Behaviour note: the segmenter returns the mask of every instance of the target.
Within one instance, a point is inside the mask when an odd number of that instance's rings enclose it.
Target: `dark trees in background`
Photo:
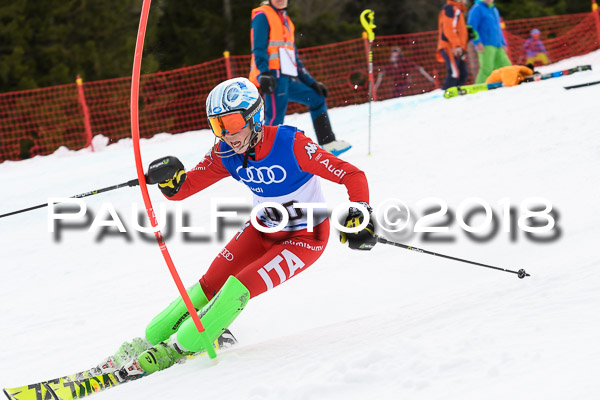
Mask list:
[[[130,75],[142,0],[0,0],[0,92],[31,89],[41,87],[72,83],[78,73],[87,81],[115,78]],[[250,12],[259,4],[259,0],[155,0],[152,5],[145,42],[142,72],[149,73],[193,65],[222,57],[223,51],[228,50],[235,55],[250,53]],[[376,34],[381,36],[433,30],[437,29],[437,15],[445,0],[290,0],[289,11],[296,26],[296,40],[299,48],[321,45],[360,37],[362,30],[359,21],[359,14],[367,7],[375,11]],[[506,20],[570,13],[590,12],[591,0],[498,0],[497,6]]]
[[[132,62],[141,2],[137,0],[50,0],[38,1],[16,0],[0,0],[0,92],[22,90],[74,82],[78,73],[87,81],[131,75]],[[144,60],[144,72],[157,71],[158,63],[154,56],[149,54]],[[155,34],[157,18],[153,17],[149,24],[148,36],[151,41]]]

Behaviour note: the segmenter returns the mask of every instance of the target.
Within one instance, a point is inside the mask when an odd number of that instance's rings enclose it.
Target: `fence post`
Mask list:
[[[83,111],[85,132],[87,140],[86,147],[90,147],[93,153],[94,150],[92,142],[92,133],[90,120],[89,109],[86,102],[82,84],[82,78],[77,74],[76,81],[78,93],[78,100],[81,106]]]
[[[502,33],[506,42],[506,51],[508,56],[511,61],[512,63],[513,61],[511,57],[510,47],[505,33],[506,25],[502,17],[500,17],[500,22]]]
[[[596,1],[597,0],[592,0],[592,12],[594,16],[596,28],[598,39],[598,44],[600,48],[600,18],[598,10],[599,7]]]
[[[230,57],[230,52],[228,51],[224,51],[223,53],[225,61],[226,71],[227,75],[227,79],[232,79],[232,75]]]
[[[435,69],[434,67],[433,72],[434,73],[433,77],[435,81],[436,89],[439,89],[442,85],[441,83],[440,85],[441,78],[440,80],[439,72],[436,67]]]

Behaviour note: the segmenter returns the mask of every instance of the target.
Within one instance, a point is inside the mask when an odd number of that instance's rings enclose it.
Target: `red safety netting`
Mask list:
[[[77,83],[48,88],[0,94],[0,161],[22,159],[37,155],[52,154],[60,145],[71,149],[82,149],[90,143],[86,134],[83,107]],[[206,96],[212,87],[231,76],[248,76],[250,57],[246,55],[223,58],[190,67],[142,76],[140,91],[140,136],[146,138],[162,132],[176,133],[208,128],[205,116],[204,104]],[[424,93],[440,87],[446,75],[444,64],[436,61],[437,31],[379,37],[372,44],[375,83],[374,100]],[[328,107],[335,107],[368,102],[368,42],[363,38],[300,50],[301,59],[314,77],[325,83],[329,90]],[[533,27],[539,29],[551,62],[590,52],[600,47],[600,24],[597,12],[508,21],[504,30],[512,63],[524,63],[523,45]],[[104,135],[112,142],[130,136],[129,108],[130,78],[108,80],[82,83],[83,93],[89,112],[89,124],[92,135]],[[469,44],[469,58],[470,82],[476,74],[478,66],[476,55]],[[389,64],[393,50],[399,48],[402,68],[394,68]],[[287,113],[305,112],[307,107],[291,102]]]
[[[509,54],[513,63],[524,64],[526,59],[523,44],[529,38],[531,29],[538,29],[541,33],[540,38],[544,44],[550,62],[588,53],[598,48],[600,38],[596,33],[595,18],[593,13],[571,14],[567,20],[564,16],[554,16],[531,19],[512,20],[506,22],[505,37],[507,41]]]

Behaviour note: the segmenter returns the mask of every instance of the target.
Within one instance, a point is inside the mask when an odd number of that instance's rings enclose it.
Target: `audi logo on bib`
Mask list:
[[[249,183],[254,183],[258,184],[262,183],[268,185],[272,183],[281,183],[286,179],[287,175],[286,170],[282,167],[278,165],[274,165],[269,167],[262,167],[256,168],[252,166],[244,169],[241,165],[236,170],[236,172],[242,181]]]

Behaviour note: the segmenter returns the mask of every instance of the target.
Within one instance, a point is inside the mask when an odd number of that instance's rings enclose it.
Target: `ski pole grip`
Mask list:
[[[130,187],[138,186],[139,185],[139,181],[136,177],[136,179],[133,179],[127,182],[127,185]]]

